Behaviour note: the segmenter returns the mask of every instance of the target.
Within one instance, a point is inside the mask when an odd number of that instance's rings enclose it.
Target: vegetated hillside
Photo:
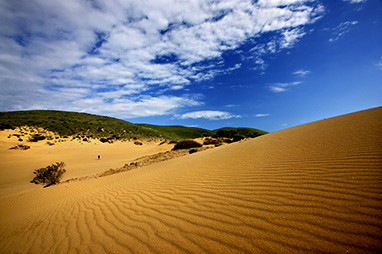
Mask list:
[[[177,126],[161,126],[145,124],[135,124],[115,118],[84,113],[46,110],[33,110],[31,111],[0,112],[0,129],[7,129],[22,126],[29,126],[40,127],[58,134],[61,136],[80,136],[90,138],[106,139],[110,140],[129,139],[136,139],[159,138],[180,140],[183,139],[197,138],[203,136],[210,136],[215,135],[220,130],[232,130],[245,137],[253,137],[267,133],[256,129],[246,128],[223,128],[218,130],[212,131],[200,128]]]
[[[6,128],[22,126],[32,126],[41,127],[47,130],[52,131],[62,136],[86,136],[92,138],[102,138],[121,139],[145,137],[156,137],[160,135],[153,130],[145,129],[128,122],[114,118],[83,113],[43,110],[35,110],[31,111],[26,111],[4,112],[0,113],[0,128]]]
[[[222,127],[224,128],[220,128],[213,131],[215,135],[222,137],[233,137],[236,135],[244,137],[248,137],[252,138],[263,135],[268,133],[268,132],[261,130],[253,128],[249,128],[237,127],[239,128],[231,127]]]
[[[214,132],[212,131],[200,128],[191,127],[179,126],[161,126],[157,125],[141,124],[136,124],[139,126],[151,129],[156,131],[160,133],[168,139],[172,139],[176,140],[187,139],[198,138],[202,136],[210,136],[214,134]]]

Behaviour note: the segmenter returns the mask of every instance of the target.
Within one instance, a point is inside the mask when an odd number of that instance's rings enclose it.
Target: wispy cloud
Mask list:
[[[344,0],[342,1],[348,2],[352,4],[361,3],[368,1],[366,0]]]
[[[196,111],[183,114],[179,116],[178,117],[178,118],[183,119],[202,119],[200,118],[211,120],[224,120],[234,118],[240,118],[242,117],[238,115],[234,115],[228,112],[220,111],[211,111],[207,110],[205,111]]]
[[[308,73],[309,75],[310,71],[301,69],[299,70],[298,70],[292,73],[292,74],[297,76],[300,77],[305,77]]]
[[[207,0],[186,1],[164,0],[88,1],[68,0],[64,1],[40,0],[0,1],[0,84],[7,87],[0,95],[0,110],[9,110],[35,108],[48,108],[73,110],[84,109],[97,113],[111,112],[115,115],[130,117],[167,114],[173,110],[202,103],[196,99],[190,100],[188,104],[180,102],[187,96],[187,88],[196,83],[213,79],[217,75],[226,74],[241,68],[241,63],[235,63],[229,66],[224,63],[223,53],[238,48],[249,40],[263,39],[257,44],[262,46],[250,56],[246,57],[242,54],[246,61],[253,61],[264,69],[268,65],[261,57],[268,53],[276,53],[285,48],[290,48],[305,34],[304,26],[312,23],[322,16],[323,6],[311,0],[289,0],[277,1],[225,0],[221,1]],[[163,98],[171,98],[172,106],[167,106]],[[175,90],[184,94],[176,97],[170,93]],[[150,100],[142,96],[151,92]],[[154,96],[152,91],[161,91]]]
[[[381,70],[382,70],[382,56],[379,61],[376,65],[377,68]]]
[[[339,25],[332,30],[332,36],[329,40],[329,42],[334,42],[338,40],[342,37],[347,33],[350,32],[350,31],[353,26],[358,24],[358,21],[348,21],[344,22]]]
[[[296,82],[284,83],[276,83],[269,86],[269,88],[271,91],[276,93],[283,92],[287,91],[290,87],[298,85],[302,83],[303,82],[297,81]]]
[[[266,117],[270,115],[271,114],[256,114],[256,117]]]

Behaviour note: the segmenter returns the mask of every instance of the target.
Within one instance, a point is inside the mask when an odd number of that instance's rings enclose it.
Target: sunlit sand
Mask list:
[[[138,157],[170,150],[172,145],[159,145],[153,142],[138,146],[131,142],[119,142],[112,144],[67,142],[51,146],[42,143],[32,144],[29,150],[9,150],[11,143],[4,131],[0,142],[0,248],[2,253],[201,253],[281,253],[312,252],[353,253],[378,252],[382,250],[382,107],[315,122],[272,133],[246,141],[191,154],[126,172],[99,178],[60,184],[47,188],[29,183],[33,176],[33,169],[46,166],[56,161],[64,161],[67,165],[67,172],[64,179],[97,174],[109,169],[119,167]]]

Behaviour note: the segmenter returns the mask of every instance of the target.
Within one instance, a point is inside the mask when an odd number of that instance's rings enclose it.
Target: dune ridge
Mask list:
[[[185,253],[260,253],[264,252],[283,253],[301,252],[310,253],[377,253],[382,251],[382,108],[380,107],[299,126],[273,133],[248,141],[205,151],[148,166],[144,168],[89,181],[66,184],[0,197],[0,249],[5,253]]]

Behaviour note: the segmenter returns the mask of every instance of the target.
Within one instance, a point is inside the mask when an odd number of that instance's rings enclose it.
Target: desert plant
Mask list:
[[[205,145],[214,145],[219,143],[221,142],[215,139],[210,138],[206,138],[203,143]]]
[[[19,145],[9,148],[11,150],[26,150],[30,149],[30,146],[25,145],[21,144],[17,144]]]
[[[108,142],[108,139],[103,137],[101,139],[100,137],[100,142],[104,143]]]
[[[34,134],[30,137],[29,141],[32,142],[38,142],[38,141],[46,139],[46,137],[42,135],[38,134]]]
[[[184,149],[199,147],[201,147],[203,146],[199,143],[193,140],[184,140],[177,142],[173,149],[173,150]]]
[[[245,139],[245,137],[241,135],[237,134],[234,134],[233,139],[234,142],[241,141],[239,140]]]
[[[66,171],[64,168],[66,163],[62,162],[56,162],[56,163],[49,166],[43,168],[37,169],[33,172],[36,176],[31,181],[31,183],[40,184],[45,184],[45,188],[46,187],[59,183],[63,175]]]

